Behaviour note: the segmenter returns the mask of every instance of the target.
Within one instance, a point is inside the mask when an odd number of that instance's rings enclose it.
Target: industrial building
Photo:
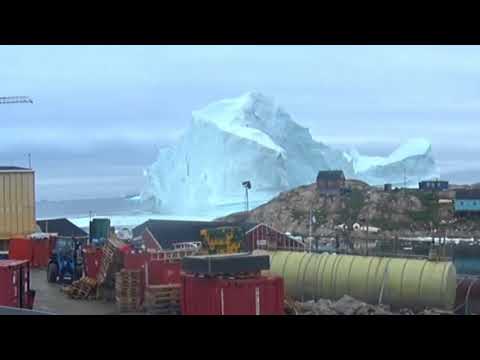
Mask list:
[[[476,215],[480,214],[480,190],[476,189],[477,190],[457,190],[455,195],[454,208],[456,215]]]
[[[428,181],[423,181],[419,182],[419,189],[425,191],[439,191],[448,190],[449,186],[449,182],[448,181],[440,180],[426,180]]]
[[[320,193],[340,193],[341,189],[345,188],[345,177],[343,171],[339,170],[328,170],[326,171],[319,171],[316,179],[317,189]]]
[[[35,232],[36,225],[35,218],[35,186],[34,171],[31,169],[12,166],[0,166],[0,251],[4,251],[8,249],[8,243],[11,238],[17,236],[24,236]]]
[[[87,232],[77,226],[67,219],[65,218],[57,218],[51,219],[38,220],[37,224],[42,232],[47,233],[55,233],[62,237],[73,237],[79,239],[87,239],[88,237]]]

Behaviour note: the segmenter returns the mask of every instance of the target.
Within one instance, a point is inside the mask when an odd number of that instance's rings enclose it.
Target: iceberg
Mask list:
[[[199,110],[193,111],[190,125],[175,145],[160,149],[157,160],[144,172],[148,183],[140,198],[145,201],[153,201],[155,210],[177,214],[204,213],[208,208],[242,209],[245,205],[245,194],[242,182],[248,180],[253,184],[249,194],[251,206],[263,204],[282,191],[314,182],[319,170],[342,169],[347,178],[357,178],[374,184],[393,179],[403,182],[405,166],[411,179],[431,174],[434,166],[430,143],[422,140],[414,140],[400,147],[386,158],[362,156],[355,151],[346,152],[335,149],[313,139],[308,129],[297,124],[286,111],[271,98],[257,92],[249,92],[239,97],[214,102]]]
[[[432,146],[428,140],[421,138],[417,138],[408,141],[400,146],[387,157],[365,156],[360,155],[355,149],[348,152],[344,153],[345,158],[353,164],[354,171],[356,178],[360,179],[367,182],[372,185],[380,185],[386,183],[390,183],[410,187],[416,187],[419,181],[440,177],[438,172],[432,152]]]

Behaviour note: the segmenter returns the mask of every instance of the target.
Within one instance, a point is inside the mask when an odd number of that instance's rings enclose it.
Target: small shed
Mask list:
[[[458,215],[467,215],[480,214],[480,189],[475,189],[473,190],[457,190],[456,192],[454,204],[455,213]]]
[[[345,178],[344,174],[342,170],[326,170],[324,171],[319,171],[317,177],[316,182],[317,186],[317,190],[323,193],[334,193],[338,192],[345,187]]]

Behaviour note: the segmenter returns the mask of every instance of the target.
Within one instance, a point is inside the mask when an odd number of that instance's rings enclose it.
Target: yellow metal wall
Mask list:
[[[34,173],[33,172],[0,172],[0,240],[8,240],[12,235],[23,234],[28,234],[34,232],[36,223],[35,218],[35,196]]]
[[[389,258],[330,254],[326,253],[320,254],[301,252],[276,251],[271,253],[271,273],[284,277],[286,295],[299,300],[309,300],[321,298],[336,300],[346,294],[372,304],[376,304],[382,296],[382,303],[402,307],[435,307],[449,309],[453,308],[456,292],[456,271],[452,262],[437,262],[415,259]]]

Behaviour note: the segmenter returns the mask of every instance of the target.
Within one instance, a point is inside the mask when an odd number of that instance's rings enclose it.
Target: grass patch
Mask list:
[[[362,191],[354,189],[352,191],[344,195],[345,207],[340,211],[339,215],[339,220],[344,223],[349,224],[356,222],[358,219],[360,211],[365,205],[365,197]]]
[[[413,221],[417,223],[428,224],[432,223],[434,226],[438,226],[439,222],[439,212],[438,195],[434,192],[430,192],[418,191],[414,194],[420,201],[424,210],[418,211],[408,211],[408,215]]]
[[[298,222],[298,221],[302,221],[306,216],[308,216],[306,211],[297,209],[292,209],[291,211],[291,215],[294,220]]]

